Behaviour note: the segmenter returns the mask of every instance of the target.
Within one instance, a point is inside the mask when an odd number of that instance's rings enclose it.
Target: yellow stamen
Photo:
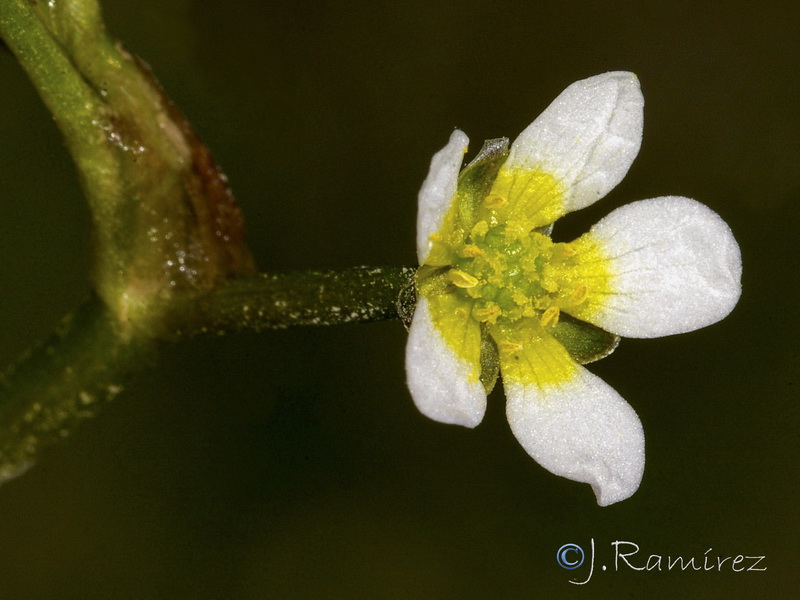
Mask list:
[[[511,296],[514,302],[519,306],[523,307],[530,304],[530,300],[528,296],[527,296],[522,292],[518,290],[511,291]]]
[[[467,244],[460,249],[459,253],[462,257],[471,258],[479,257],[485,255],[484,251],[476,245],[472,244]]]
[[[471,236],[473,240],[482,240],[490,228],[488,224],[485,220],[481,220],[474,225],[471,231]]]
[[[577,249],[575,244],[571,243],[559,243],[554,245],[554,254],[559,257],[567,258],[577,255]]]
[[[477,308],[472,311],[472,316],[477,320],[481,322],[487,322],[493,325],[502,312],[499,306],[493,303],[481,308]]]
[[[555,326],[558,322],[560,311],[559,307],[555,306],[551,306],[542,313],[540,319],[540,323],[542,327]]]
[[[489,194],[484,200],[484,207],[491,209],[497,209],[505,207],[508,203],[508,200],[504,197],[498,194]]]
[[[578,305],[582,303],[586,300],[588,293],[588,289],[586,285],[578,285],[567,301],[572,305]]]
[[[472,288],[478,285],[479,280],[473,276],[463,271],[454,268],[449,270],[447,276],[450,281],[456,286],[462,288]]]
[[[507,341],[502,341],[497,344],[500,351],[504,353],[517,353],[523,349],[523,345],[515,342]]]

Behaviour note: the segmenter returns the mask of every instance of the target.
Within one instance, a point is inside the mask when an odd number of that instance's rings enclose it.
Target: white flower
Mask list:
[[[473,427],[480,423],[500,366],[507,398],[507,416],[514,435],[531,456],[554,474],[591,484],[601,506],[627,499],[638,488],[644,469],[644,435],[637,414],[615,390],[580,365],[611,353],[620,336],[648,338],[692,331],[722,319],[733,309],[740,295],[741,260],[738,245],[721,217],[703,205],[683,197],[664,197],[636,202],[615,210],[572,243],[554,243],[549,236],[551,224],[566,213],[594,204],[622,180],[640,149],[644,101],[634,74],[614,71],[570,85],[509,147],[505,140],[489,141],[475,161],[460,171],[469,138],[455,130],[447,146],[435,155],[419,196],[418,237],[418,303],[410,329],[406,357],[409,388],[419,410],[434,420]]]

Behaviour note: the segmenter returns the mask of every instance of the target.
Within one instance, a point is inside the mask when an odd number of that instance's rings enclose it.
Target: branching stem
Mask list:
[[[154,361],[159,345],[185,337],[208,333],[221,334],[305,325],[332,325],[400,318],[408,323],[414,307],[414,267],[358,267],[339,270],[258,275],[245,241],[242,217],[225,178],[189,124],[161,89],[149,69],[109,36],[102,22],[98,0],[0,0],[0,34],[26,71],[61,130],[78,170],[92,217],[94,296],[77,310],[51,339],[24,357],[0,379],[0,482],[14,477],[31,465],[42,449],[70,434],[77,423],[94,415],[99,404],[119,394],[132,376]]]

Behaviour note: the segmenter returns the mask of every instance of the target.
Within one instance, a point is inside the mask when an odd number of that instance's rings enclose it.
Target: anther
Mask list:
[[[516,353],[522,350],[523,346],[519,343],[508,341],[502,341],[497,344],[500,351],[506,353]]]
[[[578,305],[582,303],[586,300],[588,293],[588,289],[586,285],[579,285],[574,291],[569,298],[568,302],[573,305]]]
[[[456,286],[462,288],[472,288],[478,285],[479,280],[473,276],[465,272],[458,269],[450,269],[447,275],[448,279]]]
[[[505,207],[508,203],[507,199],[501,195],[495,194],[490,194],[486,196],[483,202],[485,207],[491,209],[497,209]]]
[[[490,228],[488,224],[485,220],[481,220],[474,225],[470,233],[470,237],[474,240],[482,240]]]
[[[555,326],[558,322],[560,311],[559,307],[555,306],[551,306],[543,312],[540,318],[540,323],[542,327]]]
[[[487,322],[494,325],[497,319],[501,315],[502,311],[498,305],[492,303],[482,308],[477,308],[472,311],[472,316],[477,320],[481,322]]]
[[[574,243],[559,243],[554,246],[555,252],[562,257],[568,258],[576,255],[578,251]]]
[[[473,258],[483,256],[486,254],[481,248],[476,245],[472,244],[467,244],[460,249],[459,253],[462,257],[469,258]]]

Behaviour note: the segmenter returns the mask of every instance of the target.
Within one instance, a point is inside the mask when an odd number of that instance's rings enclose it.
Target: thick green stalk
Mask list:
[[[98,294],[121,321],[145,330],[158,328],[159,313],[175,294],[210,290],[221,278],[255,273],[254,263],[244,243],[241,215],[224,179],[210,155],[176,107],[170,102],[146,66],[106,34],[96,0],[52,0],[42,3],[25,0],[0,0],[0,33],[23,66],[61,130],[77,166],[93,218],[93,281]]]
[[[31,2],[24,0],[0,0],[0,35],[19,60],[69,143],[80,146],[87,155],[86,161],[101,163],[107,161],[108,150],[102,142],[105,138],[95,121],[106,116],[101,98],[81,77],[77,76],[69,55],[64,48],[52,35],[50,31],[38,17]]]
[[[97,0],[0,0],[0,35],[19,60],[62,133],[79,172],[92,217],[94,299],[76,312],[62,331],[11,369],[0,382],[0,480],[21,472],[43,447],[66,435],[78,421],[92,414],[96,401],[116,395],[131,374],[146,365],[158,341],[172,334],[164,329],[165,309],[177,295],[203,295],[227,277],[254,274],[255,267],[244,241],[241,216],[224,177],[189,125],[163,92],[146,66],[107,35]]]

